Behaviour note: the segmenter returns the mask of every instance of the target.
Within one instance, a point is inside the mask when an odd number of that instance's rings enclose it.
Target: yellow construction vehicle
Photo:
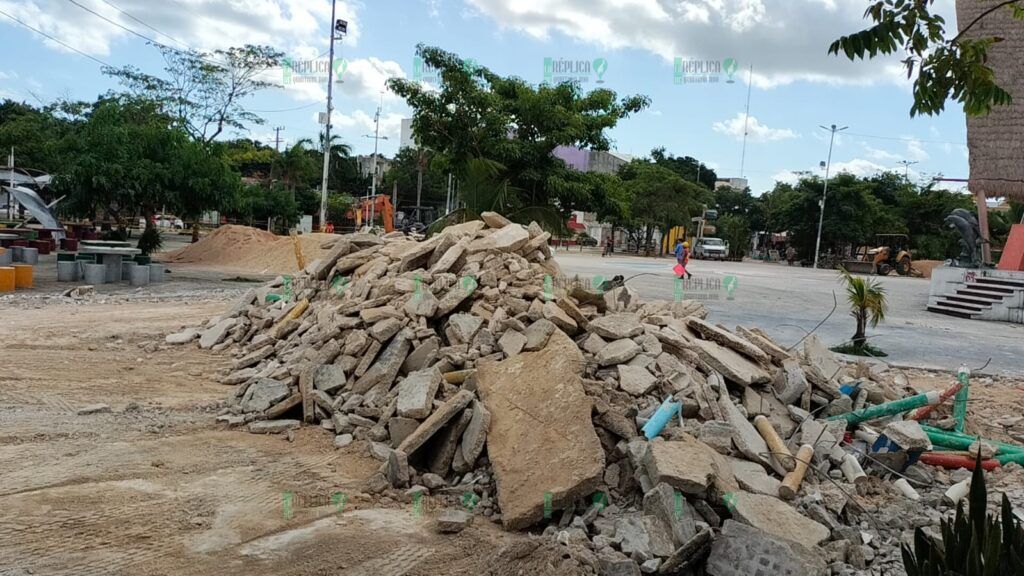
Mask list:
[[[853,273],[888,275],[894,270],[900,275],[905,276],[912,275],[912,258],[909,248],[909,237],[904,234],[878,234],[874,247],[860,246],[854,254],[854,259],[843,261],[840,266]]]

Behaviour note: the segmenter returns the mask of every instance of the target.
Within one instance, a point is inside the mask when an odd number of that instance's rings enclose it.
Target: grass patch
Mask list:
[[[888,355],[884,351],[869,344],[859,347],[849,342],[830,348],[832,352],[850,355],[869,357],[887,357]]]

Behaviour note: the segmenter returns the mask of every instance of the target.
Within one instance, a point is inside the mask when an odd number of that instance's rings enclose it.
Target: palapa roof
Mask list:
[[[974,191],[983,191],[987,197],[1005,197],[1024,202],[1024,21],[1013,19],[1010,7],[1001,7],[979,21],[964,36],[969,38],[1000,37],[1004,39],[989,48],[989,64],[995,72],[998,84],[1012,94],[1013,102],[1008,106],[996,106],[988,116],[967,117],[967,141],[969,153],[969,188]],[[960,30],[999,2],[992,0],[956,0],[957,19]]]

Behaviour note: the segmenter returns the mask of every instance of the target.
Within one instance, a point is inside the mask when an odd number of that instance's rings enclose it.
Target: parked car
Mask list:
[[[154,223],[156,227],[161,228],[184,229],[184,224],[182,220],[172,215],[159,214],[154,216]],[[139,218],[139,228],[145,228],[145,218]]]
[[[725,260],[728,255],[728,246],[722,239],[716,238],[701,238],[696,241],[693,251],[694,258],[701,259],[708,259]]]

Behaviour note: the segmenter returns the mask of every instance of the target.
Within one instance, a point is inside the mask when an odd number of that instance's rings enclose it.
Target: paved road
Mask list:
[[[671,268],[675,262],[670,259],[648,259],[625,256],[602,258],[598,255],[558,252],[557,258],[565,274],[609,279],[616,275],[630,276],[644,274],[627,282],[646,299],[673,299],[681,293],[684,298],[694,297],[703,300],[711,312],[710,319],[731,328],[736,325],[760,326],[785,346],[793,344],[829,314],[833,307],[833,291],[840,305],[817,332],[827,345],[836,345],[848,341],[856,326],[844,302],[845,295],[835,271],[807,269],[780,264],[692,261],[690,267],[695,282],[677,287]],[[966,320],[926,312],[929,280],[892,276],[879,279],[888,292],[889,312],[884,323],[868,331],[872,343],[889,354],[888,361],[899,365],[954,370],[964,361],[972,368],[980,367],[991,357],[991,363],[984,372],[1024,377],[1024,325]],[[728,299],[727,280],[735,282],[732,300]]]

